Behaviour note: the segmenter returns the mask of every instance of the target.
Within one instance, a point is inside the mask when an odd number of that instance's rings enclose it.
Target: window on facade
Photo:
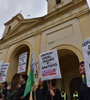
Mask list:
[[[11,26],[9,26],[8,31],[9,32],[11,30]]]
[[[61,0],[56,0],[56,4],[62,3],[61,2]]]

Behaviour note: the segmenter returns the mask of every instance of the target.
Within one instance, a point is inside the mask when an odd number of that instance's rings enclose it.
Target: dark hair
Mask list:
[[[81,61],[79,64],[79,66],[85,63],[83,62],[85,61]]]
[[[26,82],[28,78],[29,77],[25,74],[21,74],[21,76]]]
[[[48,89],[47,82],[48,81],[43,81],[43,89],[47,90]],[[37,90],[40,89],[40,85],[39,83]]]
[[[65,92],[65,90],[64,89],[60,90]]]
[[[11,84],[11,91],[13,91],[17,89],[19,84],[17,83],[19,82],[12,81]]]
[[[3,87],[7,88],[7,82],[3,82],[3,83],[5,86]]]
[[[56,85],[56,79],[51,80],[52,83],[52,87],[55,87]]]

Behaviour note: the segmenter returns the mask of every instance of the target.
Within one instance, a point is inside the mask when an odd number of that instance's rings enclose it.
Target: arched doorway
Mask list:
[[[75,90],[77,90],[79,92],[80,85],[82,80],[80,77],[75,77],[77,78],[72,79],[70,83],[70,92],[71,98],[73,97],[72,96]],[[74,99],[70,99],[72,100]]]
[[[28,46],[24,44],[23,44],[19,46],[13,51],[13,53],[11,55],[9,60],[10,64],[7,75],[8,77],[7,78],[8,82],[9,82],[13,81],[11,80],[16,81],[14,80],[18,81],[19,79],[19,75],[21,74],[17,74],[18,66],[19,60],[19,56],[23,53],[28,52],[27,55],[27,59],[26,72],[23,73],[27,73],[28,68],[29,58],[30,50]]]
[[[78,66],[79,64],[79,60],[76,54],[72,51],[68,49],[60,49],[62,50],[58,50],[59,59],[60,63],[60,67],[62,76],[62,79],[58,80],[57,84],[58,82],[57,86],[61,88],[59,89],[63,89],[67,92],[69,99],[70,100],[70,93],[71,93],[70,89],[71,91],[70,87],[70,83],[72,79],[76,77],[80,77]]]

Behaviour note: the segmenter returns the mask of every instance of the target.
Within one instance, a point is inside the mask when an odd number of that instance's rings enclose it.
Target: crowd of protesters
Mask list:
[[[35,100],[69,100],[67,94],[63,88],[61,92],[58,88],[55,88],[56,84],[56,80],[46,81],[42,81],[40,78],[39,83],[39,84],[37,88],[35,87],[33,87],[32,92],[32,99]],[[13,82],[9,85],[7,87],[7,82],[3,82],[1,85],[0,90],[0,100],[30,100],[30,93],[28,93],[24,98],[24,93],[26,85],[26,80],[27,82],[28,76],[25,74],[21,74],[20,79],[20,80],[19,84],[15,82]],[[84,76],[82,80],[82,82],[80,86],[80,90],[79,88],[80,91],[75,90],[72,96],[72,100],[90,100],[90,88],[88,87],[87,86],[85,71],[85,66],[83,61],[81,62],[80,62],[79,66],[79,70],[81,75],[85,75]]]
[[[1,85],[0,96],[0,100],[29,100],[30,94],[31,93],[26,94],[28,95],[24,97],[25,96],[23,96],[26,85],[26,82],[28,78],[28,76],[24,74],[22,74],[20,78],[20,83],[18,84],[17,82],[13,82],[9,85],[7,87],[7,82],[3,82]]]

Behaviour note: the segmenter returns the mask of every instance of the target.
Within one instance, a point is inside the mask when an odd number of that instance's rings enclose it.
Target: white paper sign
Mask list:
[[[31,57],[31,66],[32,68],[35,81],[38,79],[38,66],[35,62],[34,56],[34,52],[32,52]]]
[[[19,56],[19,58],[18,71],[17,73],[25,72],[26,71],[27,59],[27,52],[24,53]]]
[[[56,79],[61,78],[60,67],[58,59],[57,50],[56,49],[54,50],[43,53],[39,55],[40,66],[41,80],[44,80],[42,81],[47,80]]]
[[[9,65],[9,63],[3,63],[1,68],[0,75],[0,82],[5,82],[6,80],[7,73]]]
[[[5,62],[1,61],[0,61],[0,70],[1,72],[2,64]]]
[[[84,41],[82,45],[83,47],[84,60],[85,64],[85,69],[87,81],[87,86],[90,87],[90,38],[88,38],[88,39]]]

